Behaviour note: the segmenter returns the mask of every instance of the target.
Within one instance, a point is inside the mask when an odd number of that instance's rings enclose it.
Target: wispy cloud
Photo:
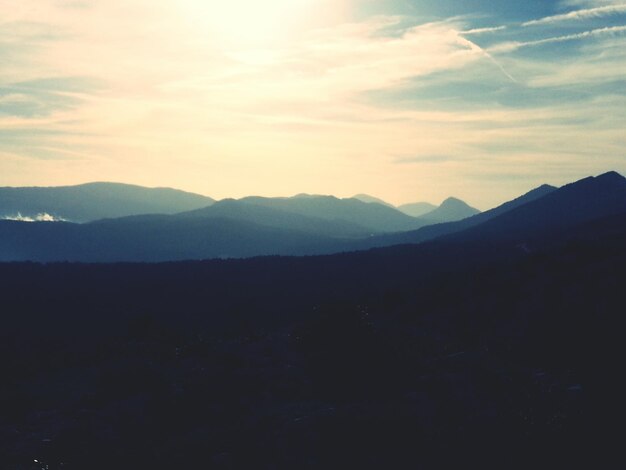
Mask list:
[[[610,5],[621,5],[626,3],[624,0],[562,0],[558,3],[563,7],[594,7]]]
[[[610,15],[622,14],[626,14],[626,4],[618,4],[614,5],[601,6],[593,8],[577,10],[568,13],[550,16],[539,19],[526,22],[521,25],[525,26],[530,26],[550,24],[569,21],[583,20],[593,18],[597,18]]]
[[[433,163],[437,164],[442,163],[458,162],[463,158],[459,156],[447,155],[419,155],[417,156],[413,156],[397,157],[394,161],[394,163],[402,165],[416,164]]]
[[[626,32],[626,25],[624,26],[616,26],[600,28],[573,34],[546,38],[537,40],[520,42],[514,41],[499,44],[490,48],[489,52],[493,53],[510,52],[522,48],[569,41],[595,37],[618,35]]]
[[[492,33],[505,30],[507,29],[507,25],[501,25],[499,26],[470,29],[465,31],[459,32],[463,35],[475,35],[479,34]]]

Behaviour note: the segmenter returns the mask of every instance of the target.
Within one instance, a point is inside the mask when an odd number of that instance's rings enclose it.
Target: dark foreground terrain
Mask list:
[[[157,469],[456,468],[572,468],[609,458],[614,432],[611,426],[620,391],[622,328],[626,274],[626,215],[605,218],[562,231],[553,230],[525,239],[450,239],[360,253],[308,258],[269,258],[146,265],[0,264],[1,333],[0,349],[0,469]]]

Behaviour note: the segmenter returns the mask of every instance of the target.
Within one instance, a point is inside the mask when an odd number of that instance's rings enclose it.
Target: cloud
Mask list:
[[[594,7],[610,5],[622,5],[626,3],[624,0],[563,0],[559,3],[564,7]]]
[[[540,184],[542,171],[556,176],[558,167],[581,176],[613,167],[625,172],[623,153],[626,103],[616,84],[625,61],[622,29],[600,28],[577,34],[562,33],[560,21],[529,29],[493,16],[495,27],[476,28],[477,17],[456,17],[428,23],[416,16],[401,16],[386,7],[387,16],[342,16],[305,25],[286,39],[272,43],[257,41],[238,47],[213,35],[204,15],[189,15],[213,3],[194,0],[110,0],[106,2],[45,0],[0,0],[0,10],[5,12],[0,28],[0,184],[65,184],[106,179],[156,186],[167,185],[222,197],[250,194],[331,193],[350,195],[364,191],[378,193],[392,200],[414,199],[417,187],[423,199],[441,199],[454,191],[486,207],[498,198],[528,189],[526,184],[535,177]],[[482,172],[493,180],[476,195],[457,191],[471,171]],[[574,48],[530,47],[594,37]],[[516,173],[526,175],[520,184],[500,184],[496,176]],[[248,21],[229,26],[235,36]],[[581,3],[577,6],[606,7],[609,3]],[[398,167],[398,156],[406,156],[408,165]],[[525,47],[524,54],[506,54]]]
[[[567,61],[566,63],[534,64],[528,61],[524,61],[524,67],[530,72],[526,83],[531,88],[555,88],[566,89],[566,87],[579,86],[582,91],[588,95],[592,93],[603,94],[617,93],[624,88],[624,65],[626,61],[626,36],[622,37],[606,37],[601,41],[595,41],[585,44],[582,48],[580,57],[575,61]],[[611,86],[614,82],[620,88],[615,89]]]
[[[0,85],[0,116],[12,116],[26,118],[40,117],[53,115],[55,112],[66,111],[78,108],[83,102],[86,95],[94,94],[103,89],[104,82],[87,77],[49,77]]]
[[[501,26],[478,28],[462,31],[461,30],[460,34],[465,35],[472,35],[490,33],[506,30],[508,26],[504,25],[501,25]]]
[[[491,53],[511,52],[521,48],[539,46],[547,44],[563,42],[588,38],[606,36],[614,36],[626,32],[626,25],[624,26],[616,26],[600,28],[579,33],[567,35],[546,38],[532,41],[518,42],[517,41],[498,44],[492,47],[487,50]]]
[[[394,160],[394,163],[402,165],[412,164],[435,163],[442,163],[457,162],[463,159],[458,156],[446,155],[418,155],[420,156],[399,157]]]
[[[626,14],[626,4],[615,4],[573,11],[568,13],[551,16],[523,23],[522,26],[530,26],[550,24],[568,21],[583,20],[593,18],[598,18],[604,16],[620,14]]]

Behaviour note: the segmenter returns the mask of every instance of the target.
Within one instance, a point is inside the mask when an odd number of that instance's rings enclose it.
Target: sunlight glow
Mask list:
[[[324,1],[316,0],[269,0],[265,1],[253,0],[182,0],[180,4],[183,15],[192,28],[217,40],[224,46],[238,46],[263,45],[283,38],[309,16],[313,14],[315,7],[321,7]]]
[[[589,15],[589,5],[607,0],[552,0],[578,12],[575,21],[557,15],[564,9],[511,2],[508,14],[483,2],[459,2],[439,8],[447,2],[349,0],[0,0],[0,186],[69,185],[93,181],[116,181],[151,186],[171,186],[220,198],[251,195],[276,196],[306,192],[347,197],[367,191],[397,204],[419,200],[440,201],[453,194],[480,207],[491,207],[545,181],[557,185],[611,169],[625,173],[626,96],[622,85],[626,61],[626,25],[619,14]],[[475,14],[467,15],[468,3],[476,6]],[[0,218],[18,216],[0,210]],[[35,220],[36,213],[21,214]]]

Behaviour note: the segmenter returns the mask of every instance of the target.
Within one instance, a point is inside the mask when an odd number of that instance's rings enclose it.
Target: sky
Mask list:
[[[220,198],[252,195],[287,196],[302,192],[346,197],[365,192],[397,204],[418,201],[439,203],[448,196],[459,197],[485,210],[544,183],[559,185],[613,169],[626,175],[626,0],[267,0],[0,0],[0,186],[51,186],[106,181],[178,188]]]

